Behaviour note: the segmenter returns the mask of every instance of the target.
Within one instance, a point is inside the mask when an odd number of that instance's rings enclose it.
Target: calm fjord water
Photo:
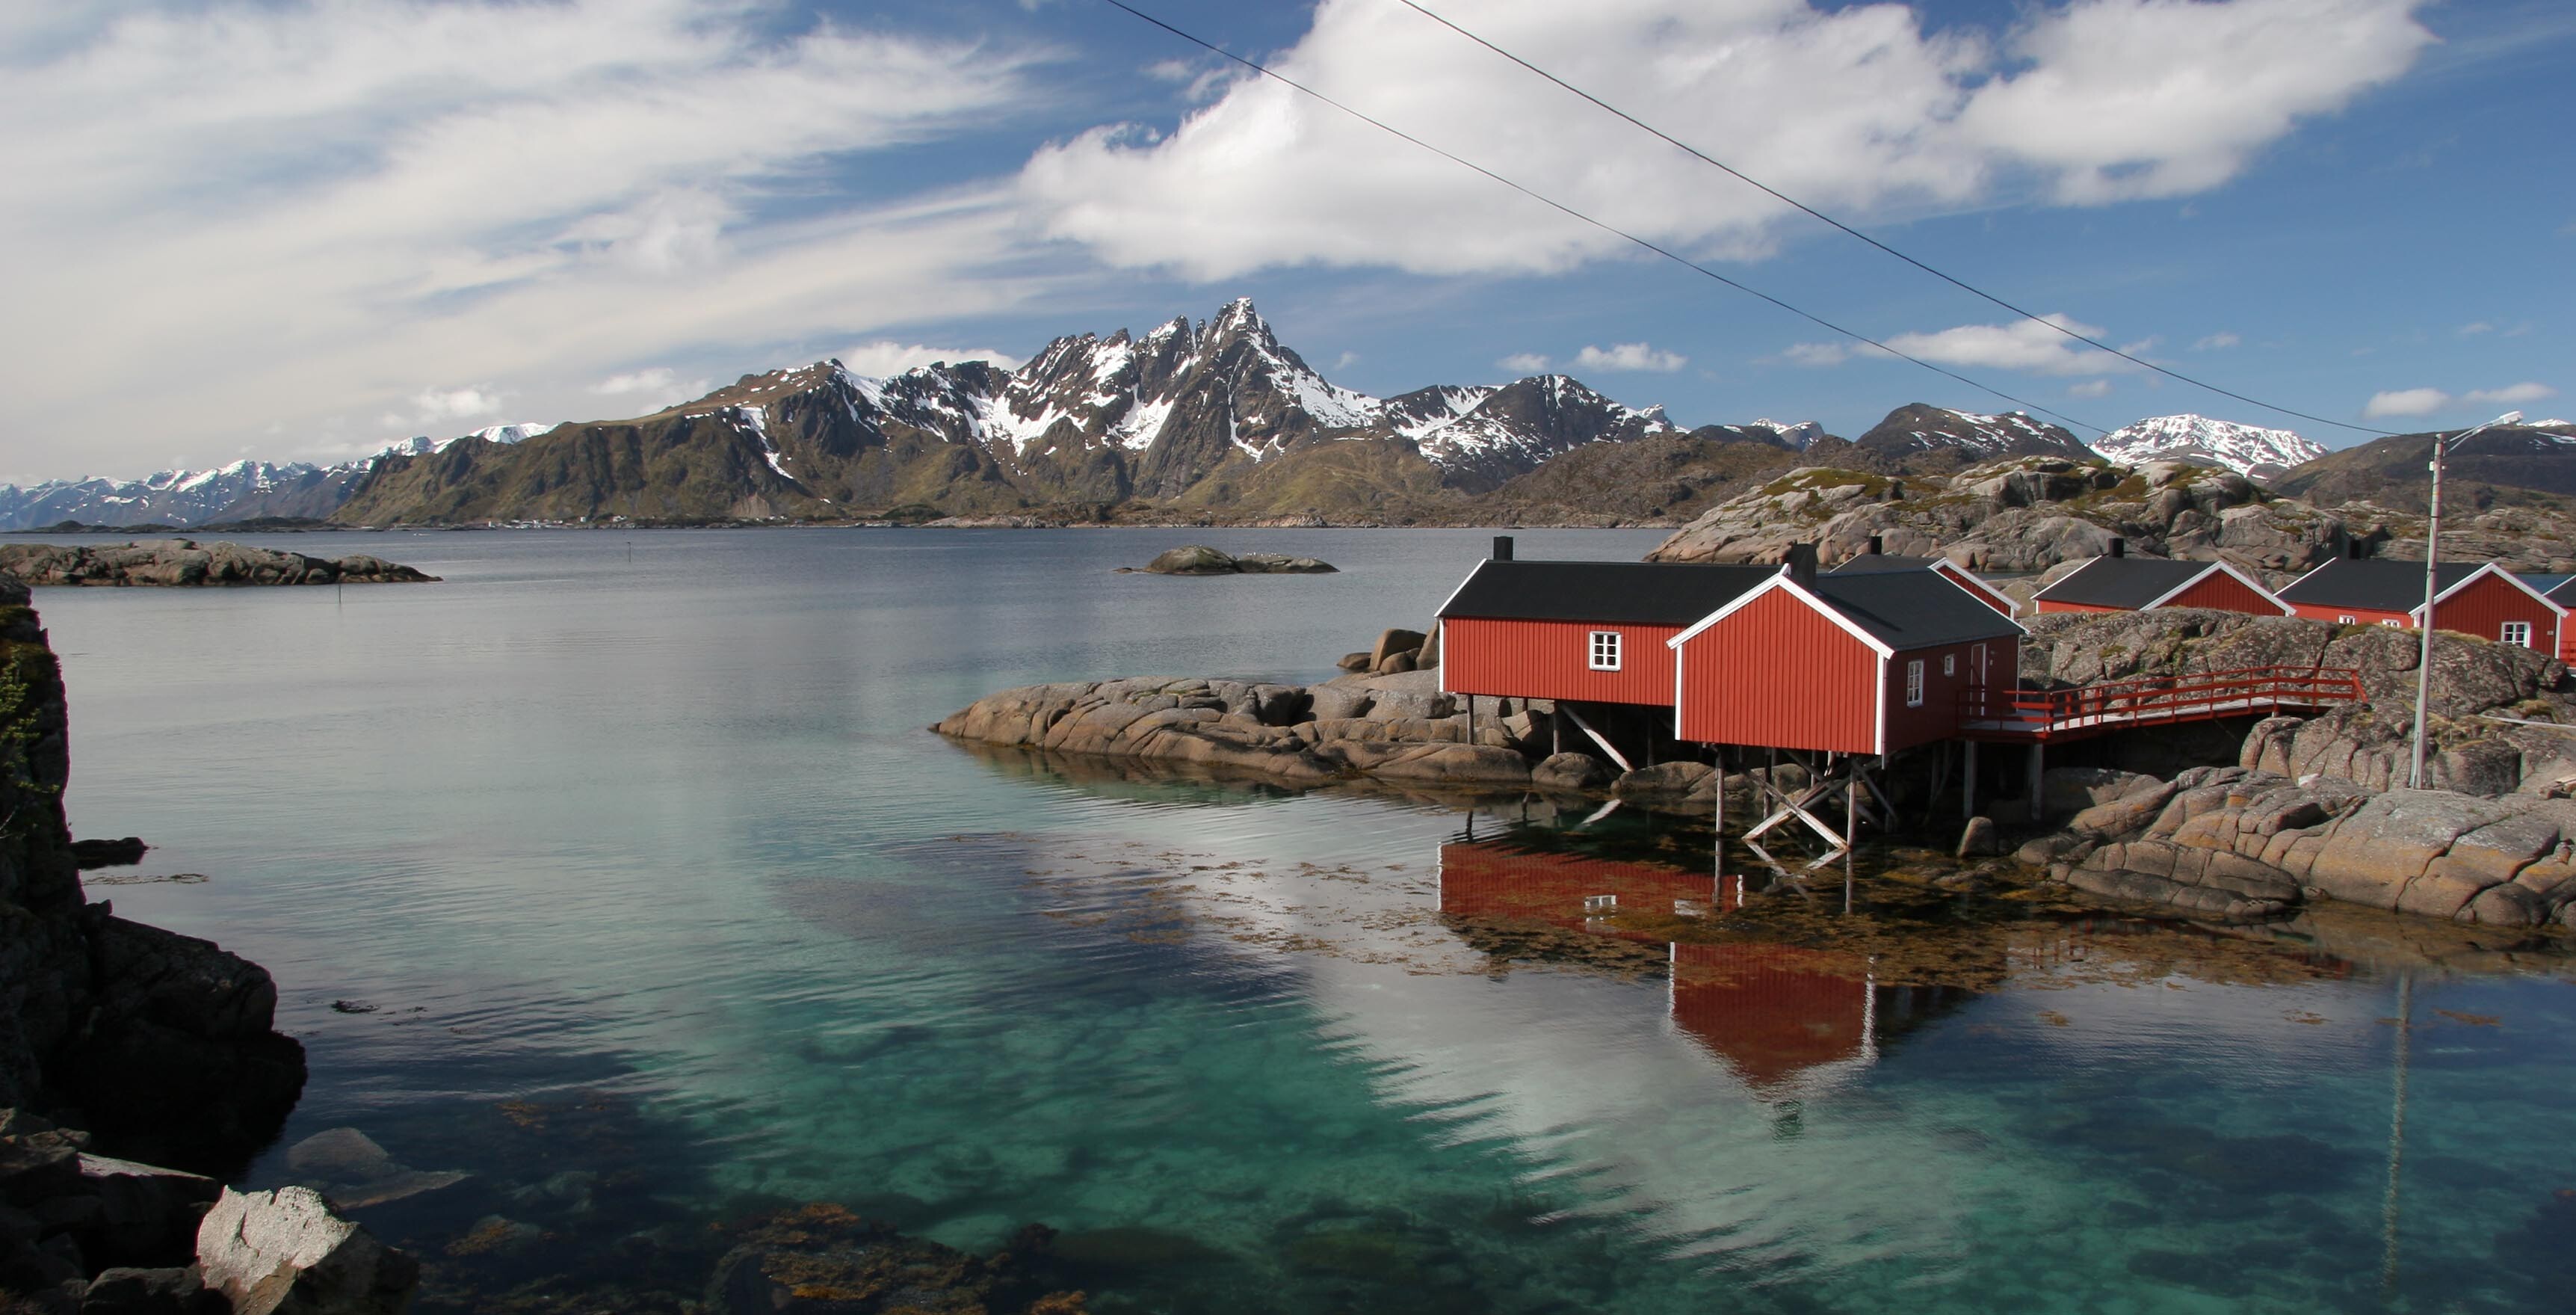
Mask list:
[[[1172,532],[788,531],[292,536],[263,541],[308,552],[370,551],[447,577],[443,585],[310,590],[39,592],[72,695],[75,832],[152,840],[146,864],[92,883],[125,914],[212,938],[271,967],[314,1077],[284,1141],[354,1124],[414,1168],[471,1170],[473,1182],[368,1217],[432,1259],[433,1309],[468,1309],[458,1292],[691,1290],[704,1271],[655,1265],[715,1219],[772,1203],[834,1199],[956,1245],[987,1249],[1028,1220],[1057,1227],[1109,1310],[2105,1311],[2563,1309],[2576,1275],[2576,991],[2550,949],[2454,971],[2415,965],[2393,921],[2304,952],[2152,929],[1993,933],[1930,956],[1977,959],[1974,985],[1903,990],[1905,946],[1880,941],[1842,977],[1775,955],[1716,995],[1654,948],[1582,933],[1499,940],[1465,910],[1476,834],[1572,855],[1569,881],[1613,880],[1601,857],[1681,880],[1706,863],[1706,833],[1619,815],[1576,833],[1390,796],[1144,779],[961,750],[920,728],[1009,684],[1155,673],[1312,680],[1382,626],[1421,623],[1487,543],[1475,532],[1224,531],[1221,544],[1324,556],[1342,575],[1194,580],[1110,574],[1190,536]],[[1523,555],[1634,559],[1653,533],[1524,532]],[[1840,880],[1764,881],[1754,903],[1837,914]],[[258,1184],[294,1177],[276,1151],[250,1169]],[[2403,1037],[2404,1136],[2392,1139]]]

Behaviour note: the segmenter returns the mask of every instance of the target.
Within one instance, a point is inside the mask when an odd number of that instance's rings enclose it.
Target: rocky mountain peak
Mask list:
[[[2151,461],[2177,461],[2226,469],[2266,482],[2301,464],[2327,454],[2325,446],[2289,430],[2262,428],[2185,413],[2142,420],[2112,433],[2092,446],[2108,459],[2133,466]]]
[[[2021,411],[1989,415],[1914,403],[1899,407],[1854,442],[1857,447],[1891,458],[1926,453],[1951,461],[1980,460],[2009,455],[2045,455],[2087,460],[2096,454],[2064,427],[2039,422]]]

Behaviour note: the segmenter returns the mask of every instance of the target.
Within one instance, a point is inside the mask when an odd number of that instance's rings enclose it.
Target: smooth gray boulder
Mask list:
[[[1150,573],[1172,575],[1211,575],[1236,573],[1238,568],[1234,557],[1220,550],[1203,545],[1186,545],[1167,550],[1150,561],[1144,569]]]
[[[362,1227],[338,1216],[319,1194],[307,1188],[289,1187],[270,1192],[239,1193],[227,1188],[199,1227],[197,1253],[204,1284],[229,1300],[235,1315],[399,1315],[409,1309],[420,1270],[413,1258],[382,1244]]]

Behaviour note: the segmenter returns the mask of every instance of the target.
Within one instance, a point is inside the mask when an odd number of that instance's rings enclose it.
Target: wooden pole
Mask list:
[[[2027,783],[2030,819],[2035,822],[2043,820],[2044,815],[2043,785],[2044,765],[2044,742],[2034,741],[2030,750]]]
[[[1964,758],[1962,780],[1963,806],[1963,818],[1974,818],[1977,781],[1977,741],[1970,740],[1962,742]]]

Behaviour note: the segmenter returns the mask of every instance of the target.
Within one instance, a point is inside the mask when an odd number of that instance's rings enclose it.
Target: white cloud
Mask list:
[[[891,340],[880,340],[858,345],[836,354],[836,358],[853,373],[864,376],[881,377],[897,375],[918,367],[944,362],[987,361],[1004,370],[1015,369],[1020,363],[1019,358],[988,348],[944,348],[902,343]]]
[[[636,399],[644,414],[704,396],[712,389],[712,380],[706,378],[684,379],[675,371],[666,367],[649,367],[638,371],[616,374],[588,387],[586,391],[594,395]]]
[[[421,376],[494,380],[524,396],[548,378],[564,406],[579,404],[582,381],[682,348],[701,358],[1009,306],[1042,286],[1034,276],[975,277],[1030,247],[1008,194],[989,190],[864,203],[839,188],[843,158],[953,134],[1028,100],[1029,51],[887,36],[829,23],[782,37],[766,9],[725,0],[575,0],[551,4],[214,1],[164,9],[121,7],[32,44],[0,39],[0,172],[45,181],[0,208],[1,385],[36,414],[71,416],[84,399],[130,388],[148,359],[146,411],[189,427],[210,448],[280,419],[309,432],[322,416],[406,411]],[[71,421],[12,428],[13,443],[113,467],[119,460]]]
[[[2460,326],[2455,332],[2458,336],[2467,337],[2490,333],[2495,331],[2496,327],[2492,322],[2480,321]]]
[[[409,412],[388,411],[379,418],[385,428],[430,429],[454,422],[498,414],[506,403],[507,395],[487,385],[465,387],[424,389],[411,396]]]
[[[1335,359],[1335,369],[1345,369],[1358,362],[1361,358],[1357,352],[1350,350],[1343,350]]]
[[[2107,396],[2113,391],[2112,382],[2106,379],[2093,379],[2069,386],[2066,391],[2069,396],[2086,399],[2096,399]]]
[[[1576,369],[1599,371],[1674,372],[1687,365],[1687,356],[1653,348],[1644,342],[1616,344],[1607,350],[1589,344],[1581,349],[1573,363]]]
[[[2198,352],[2230,349],[2241,345],[2242,340],[2239,335],[2231,331],[2224,331],[2205,336],[2194,342],[2192,350]]]
[[[1516,353],[1505,357],[1497,362],[1498,367],[1524,376],[1545,373],[1549,368],[1552,359],[1546,355],[1537,353]]]
[[[2432,37],[2409,16],[2422,0],[2084,0],[2041,11],[1999,42],[1956,30],[1929,34],[1905,5],[1816,6],[1805,0],[1601,0],[1569,24],[1561,6],[1522,0],[1453,4],[1461,23],[1644,115],[1791,195],[1857,217],[1981,202],[2031,188],[2079,205],[2203,190],[2232,179],[2262,147],[2403,72]],[[1633,250],[1620,240],[1410,146],[1270,79],[1243,79],[1166,136],[1128,124],[1098,128],[1036,153],[1020,176],[1021,191],[1052,236],[1080,241],[1113,265],[1172,268],[1207,281],[1281,264],[1386,265],[1423,273],[1553,272]],[[1401,7],[1369,0],[1323,0],[1302,40],[1273,61],[1283,74],[1649,239],[1722,259],[1765,255],[1794,215],[1764,196],[1497,60],[1474,58],[1456,35]]]
[[[2363,418],[2370,419],[2401,417],[2419,417],[2432,414],[2451,404],[2453,400],[2446,392],[2432,387],[2377,392],[2371,397],[2363,409]]]
[[[1826,367],[1838,365],[1857,356],[1876,354],[1873,350],[1862,344],[1824,343],[1797,343],[1782,351],[1782,357],[1791,363],[1809,367]]]
[[[2045,324],[2025,320],[2004,324],[1964,325],[1929,333],[1902,333],[1886,339],[1888,346],[1911,357],[1951,366],[2000,368],[2053,376],[2080,376],[2132,371],[2139,366],[2078,342],[2048,325],[2098,339],[2106,332],[2063,315],[2048,315]],[[2130,345],[2133,350],[2150,347],[2153,340]]]
[[[2493,389],[2475,389],[2455,396],[2441,389],[2427,387],[2377,392],[2365,404],[2363,415],[2366,419],[2423,417],[2457,406],[2498,406],[2512,408],[2557,396],[2556,388],[2534,381],[2526,381]]]
[[[2473,390],[2463,395],[2463,400],[2472,404],[2514,406],[2545,400],[2557,395],[2557,390],[2541,383],[2527,381],[2499,388]]]

